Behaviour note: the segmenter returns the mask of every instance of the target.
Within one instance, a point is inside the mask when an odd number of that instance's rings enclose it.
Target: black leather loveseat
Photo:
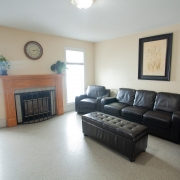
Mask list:
[[[113,115],[119,117],[142,124],[148,127],[149,133],[163,138],[167,139],[176,143],[180,143],[180,94],[161,92],[157,93],[153,91],[120,88],[117,93],[116,97],[103,98],[101,102],[101,111],[107,114]]]
[[[76,96],[75,99],[75,108],[76,112],[84,114],[85,113],[89,113],[95,111],[101,111],[101,100],[103,97],[107,97],[110,96],[110,91],[109,89],[105,89],[105,87],[104,86],[90,85],[92,86],[88,86],[84,94],[79,96]]]

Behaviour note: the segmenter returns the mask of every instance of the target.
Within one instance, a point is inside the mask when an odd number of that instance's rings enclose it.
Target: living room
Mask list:
[[[173,20],[173,18],[176,14],[176,9],[172,10],[180,2],[173,0],[167,16],[166,13],[165,20],[172,12],[172,23],[159,25],[157,20],[157,27],[150,27],[138,30],[133,33],[127,32],[127,34],[118,36],[104,40],[91,41],[67,37],[62,35],[60,36],[47,33],[41,33],[34,29],[26,30],[22,27],[19,28],[11,26],[5,25],[6,18],[0,18],[0,54],[4,56],[11,62],[11,66],[8,71],[8,75],[31,75],[54,74],[49,67],[58,60],[66,61],[65,56],[65,48],[70,47],[76,49],[83,49],[85,53],[84,72],[84,87],[91,85],[101,85],[111,90],[111,96],[115,96],[119,88],[128,88],[150,90],[158,92],[164,92],[179,93],[180,85],[180,75],[178,70],[180,66],[179,60],[180,56],[179,45],[180,47],[180,19]],[[63,82],[63,102],[64,114],[61,116],[56,116],[51,125],[50,120],[32,125],[34,135],[40,133],[42,128],[46,128],[50,125],[50,130],[55,131],[57,136],[63,136],[62,145],[58,144],[58,138],[53,133],[48,131],[49,137],[41,135],[36,139],[29,128],[29,125],[19,126],[11,128],[6,128],[6,112],[3,85],[1,77],[0,80],[0,117],[1,137],[0,146],[2,150],[1,156],[4,156],[4,150],[8,151],[5,157],[11,157],[8,160],[2,157],[1,167],[2,171],[1,179],[174,179],[179,179],[180,175],[180,160],[178,154],[180,151],[179,145],[151,135],[149,137],[147,152],[143,153],[144,158],[140,155],[133,164],[122,158],[119,154],[88,138],[84,139],[81,128],[81,117],[73,110],[74,106],[67,104],[66,95],[66,78],[64,75]],[[173,33],[172,55],[171,59],[170,76],[170,81],[144,80],[138,78],[139,39],[169,33]],[[46,156],[50,153],[58,153],[58,146],[65,145],[69,154],[65,155],[65,149],[60,153],[62,157],[57,155],[43,160],[41,155],[40,164],[36,153],[37,162],[33,156],[33,151],[29,153],[31,157],[26,156],[24,151],[18,148],[15,141],[22,141],[24,144],[24,139],[14,139],[22,134],[26,135],[28,140],[34,145],[33,141],[42,145],[43,148],[47,148],[47,152],[41,152]],[[43,54],[41,58],[34,61],[27,58],[24,52],[24,45],[29,41],[35,41],[41,44],[43,48]],[[32,156],[33,159],[33,164],[37,163],[38,169],[36,173],[35,168],[30,165],[26,168],[22,168],[25,164],[25,160],[29,163]],[[86,156],[80,157],[80,151],[91,158],[86,161],[82,161],[78,162],[78,157],[82,159]],[[90,163],[89,169],[82,167],[85,172],[79,172],[81,167],[77,163],[83,166],[83,163]],[[65,171],[56,174],[57,168],[54,167],[57,165]],[[11,149],[18,157],[23,156],[26,158],[20,158],[19,162],[12,154]],[[78,129],[67,129],[71,124]],[[79,10],[70,3],[71,9],[75,8],[80,15]],[[73,169],[71,176],[66,168]],[[55,148],[50,151],[50,146],[54,147],[52,143],[56,144]],[[48,29],[48,26],[43,26],[39,29]],[[96,0],[91,8],[97,4],[99,0]],[[168,10],[168,0],[164,5]],[[44,146],[47,140],[49,147]],[[148,169],[150,173],[153,177],[148,176]],[[53,166],[48,166],[48,161]],[[64,125],[64,131],[60,128]],[[26,142],[24,146],[30,146]],[[60,166],[60,158],[63,162]],[[120,160],[124,164],[118,164]],[[11,176],[11,168],[14,169]],[[56,126],[60,129],[58,133]],[[71,160],[68,163],[68,156]],[[125,173],[118,173],[122,170]],[[36,146],[38,150],[42,148]],[[101,159],[96,159],[99,155]],[[11,159],[15,162],[11,164]],[[31,172],[27,172],[29,167]],[[109,172],[107,168],[112,168]],[[27,177],[22,177],[27,173]],[[44,122],[45,127],[41,126]],[[75,153],[76,157],[71,154]],[[115,175],[111,178],[112,173]],[[122,26],[119,25],[121,31]],[[66,123],[62,119],[66,119]],[[127,170],[129,167],[129,175]],[[21,143],[18,143],[19,148]],[[18,164],[21,167],[17,168]],[[102,156],[100,152],[104,153]],[[117,158],[118,160],[111,160]],[[3,151],[3,145],[5,146]]]

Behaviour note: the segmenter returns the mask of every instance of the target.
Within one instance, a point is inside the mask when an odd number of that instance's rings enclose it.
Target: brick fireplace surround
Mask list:
[[[51,74],[47,75],[16,75],[0,76],[0,77],[3,81],[3,85],[5,98],[6,114],[6,118],[7,126],[9,127],[16,126],[17,124],[16,109],[15,104],[14,91],[18,89],[32,88],[37,87],[42,87],[53,86],[55,87],[56,95],[56,114],[59,115],[63,114],[64,113],[63,104],[63,96],[62,81],[63,75],[61,74]]]

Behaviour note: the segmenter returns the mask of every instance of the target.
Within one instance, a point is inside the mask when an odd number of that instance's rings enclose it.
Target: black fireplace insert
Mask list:
[[[55,114],[55,90],[46,90],[44,91],[29,92],[23,93],[16,93],[15,96],[16,107],[17,119],[17,123],[19,124],[30,123],[34,123],[39,122],[52,118]]]

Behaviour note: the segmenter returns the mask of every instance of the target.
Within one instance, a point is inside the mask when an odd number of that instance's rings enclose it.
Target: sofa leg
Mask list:
[[[131,161],[129,162],[134,162],[135,160],[135,158],[133,158],[129,160]]]

